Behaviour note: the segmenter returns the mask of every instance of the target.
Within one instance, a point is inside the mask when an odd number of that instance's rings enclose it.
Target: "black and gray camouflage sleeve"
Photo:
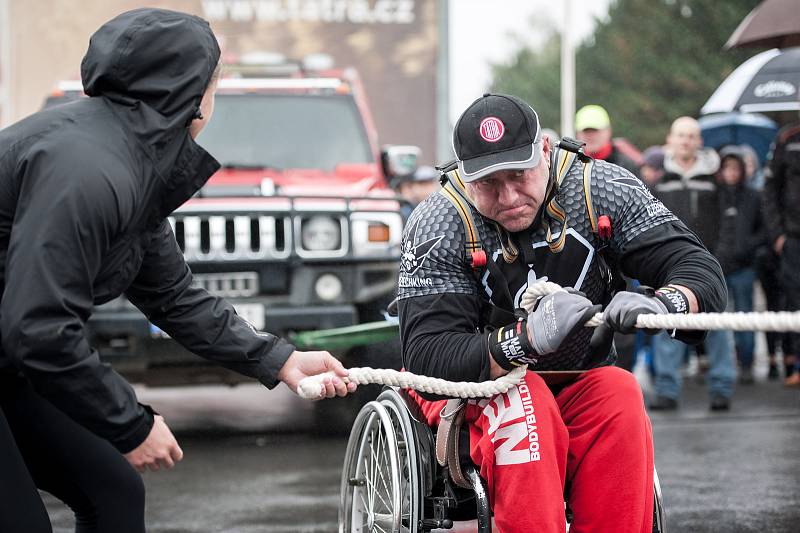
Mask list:
[[[446,293],[477,295],[477,286],[476,281],[466,260],[463,223],[454,206],[439,192],[430,197],[414,210],[405,228],[401,245],[402,252],[398,288],[398,300],[412,297]]]
[[[414,373],[456,381],[481,381],[489,378],[489,360],[486,336],[478,332],[480,309],[477,281],[466,261],[463,223],[453,205],[440,194],[435,194],[418,206],[409,219],[402,242],[402,254],[398,293],[398,301],[403,362],[406,369]],[[436,399],[433,395],[422,394],[429,399]]]

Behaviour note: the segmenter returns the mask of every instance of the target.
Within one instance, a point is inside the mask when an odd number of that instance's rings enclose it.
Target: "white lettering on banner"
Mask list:
[[[489,427],[487,431],[490,435],[493,443],[503,441],[495,447],[495,465],[503,465],[520,464],[540,460],[540,448],[535,415],[530,391],[526,384],[522,384],[517,387],[511,389],[505,394],[497,395],[489,401],[479,403],[483,408],[483,415],[489,420]],[[526,440],[527,435],[528,445],[522,449],[516,449],[520,443]],[[521,420],[500,427],[501,423],[517,419]]]
[[[375,24],[409,24],[415,22],[415,0],[202,0],[204,16],[211,21],[249,22],[253,21],[272,22],[285,22],[292,21],[338,23]]]

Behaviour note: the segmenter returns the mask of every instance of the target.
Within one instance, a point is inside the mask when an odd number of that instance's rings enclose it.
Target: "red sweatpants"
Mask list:
[[[525,383],[490,399],[470,400],[466,407],[465,416],[469,425],[471,458],[479,467],[481,476],[486,480],[497,529],[503,533],[526,532],[565,533],[564,492],[565,483],[569,488],[569,501],[574,514],[570,533],[651,533],[653,512],[653,448],[650,421],[645,411],[641,389],[632,374],[615,367],[603,367],[590,370],[554,395],[537,373],[527,372]],[[432,426],[436,424],[444,402],[428,402],[415,395]]]

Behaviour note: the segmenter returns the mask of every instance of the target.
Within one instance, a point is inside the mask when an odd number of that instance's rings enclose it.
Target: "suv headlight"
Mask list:
[[[392,212],[365,212],[352,214],[353,253],[357,256],[376,256],[399,255],[403,224],[401,214]]]
[[[302,221],[301,226],[301,243],[304,250],[315,252],[318,251],[328,251],[339,250],[341,246],[342,232],[340,224],[336,219],[328,216],[313,216]]]

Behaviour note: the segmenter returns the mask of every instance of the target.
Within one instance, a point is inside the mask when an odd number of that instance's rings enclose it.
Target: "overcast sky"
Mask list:
[[[554,28],[559,31],[566,1],[537,0],[449,0],[450,34],[450,112],[451,122],[455,122],[462,111],[476,98],[486,91],[490,82],[490,63],[501,62],[510,58],[523,42],[535,47],[540,46],[547,35],[548,28]],[[595,17],[603,18],[607,13],[610,0],[572,0],[571,31],[575,44],[586,37],[593,30]]]

